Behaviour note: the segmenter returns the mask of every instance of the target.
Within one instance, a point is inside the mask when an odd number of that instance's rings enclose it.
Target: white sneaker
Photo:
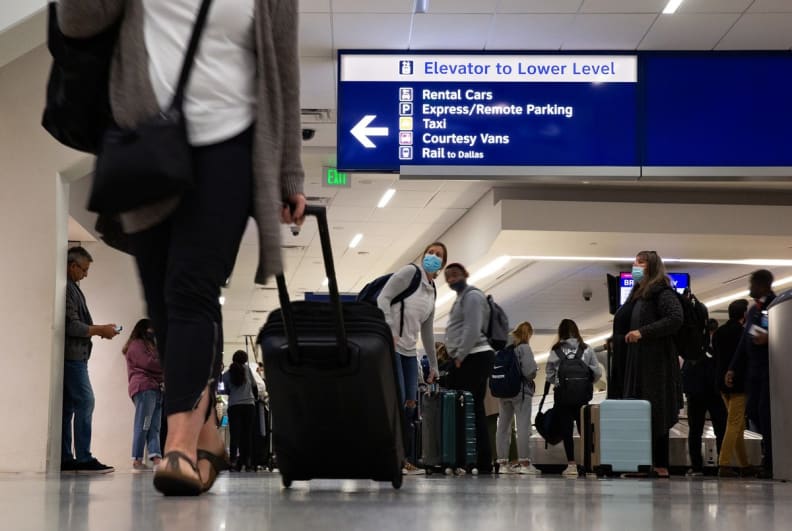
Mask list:
[[[405,463],[401,472],[405,475],[425,475],[425,470],[417,467],[409,463]]]
[[[515,468],[515,473],[525,475],[541,475],[541,472],[532,465],[524,466],[526,465],[520,465]]]
[[[577,466],[576,464],[569,464],[562,474],[563,476],[570,477],[577,477],[579,476]]]
[[[497,463],[498,471],[499,475],[511,474],[515,474],[514,466],[505,461]]]

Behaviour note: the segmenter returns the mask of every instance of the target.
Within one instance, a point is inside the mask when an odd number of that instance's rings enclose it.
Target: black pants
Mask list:
[[[564,449],[567,457],[567,461],[575,461],[574,446],[574,435],[573,428],[577,427],[578,434],[580,435],[580,410],[583,405],[561,405],[556,403],[553,408],[554,415],[558,415],[557,420],[558,426],[562,428]]]
[[[687,396],[688,420],[689,425],[688,448],[692,470],[701,471],[703,467],[703,461],[701,451],[702,436],[705,424],[706,413],[709,412],[716,438],[717,450],[719,455],[726,428],[727,412],[722,398],[719,393],[713,391],[712,393],[692,394]]]
[[[747,382],[747,392],[746,413],[749,419],[755,426],[758,431],[762,436],[762,447],[763,459],[762,464],[766,469],[771,470],[773,461],[772,456],[772,437],[770,403],[769,382],[769,371],[759,370],[754,370]]]
[[[481,473],[490,473],[493,467],[492,451],[488,433],[484,404],[488,378],[491,373],[494,360],[494,351],[486,351],[468,355],[459,368],[454,367],[451,375],[451,389],[462,390],[471,392],[474,398],[477,445],[477,467]]]
[[[656,434],[653,429],[652,436],[653,438],[652,443],[653,465],[654,467],[667,468],[669,467],[669,431],[666,430]]]
[[[251,460],[252,455],[254,418],[256,411],[256,405],[236,405],[228,407],[228,418],[230,437],[230,456],[232,460],[236,460],[237,466],[250,466],[253,464]]]
[[[233,138],[215,145],[193,148],[196,187],[182,197],[179,207],[166,221],[148,230],[131,235],[131,245],[136,259],[150,318],[153,322],[164,367],[164,378],[166,390],[164,411],[169,415],[194,409],[206,385],[214,386],[221,370],[223,339],[219,299],[220,288],[230,276],[251,209],[252,181],[252,129]]]

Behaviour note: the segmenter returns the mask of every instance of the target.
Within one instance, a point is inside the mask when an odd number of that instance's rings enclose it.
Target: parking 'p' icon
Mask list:
[[[399,116],[412,116],[413,112],[413,103],[409,102],[400,102],[399,107]]]

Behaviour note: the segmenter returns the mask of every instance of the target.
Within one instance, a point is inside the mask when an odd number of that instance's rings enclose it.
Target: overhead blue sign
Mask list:
[[[377,54],[342,52],[339,57],[338,124],[338,169],[353,171],[398,171],[401,165],[608,166],[638,166],[637,121],[637,58],[633,55],[605,55]]]
[[[715,54],[683,53],[642,54],[646,142],[644,166],[792,166],[792,53],[729,53]]]

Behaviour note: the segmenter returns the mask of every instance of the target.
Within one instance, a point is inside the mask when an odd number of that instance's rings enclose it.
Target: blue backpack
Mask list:
[[[524,392],[524,387],[525,381],[522,374],[521,365],[513,344],[496,352],[494,363],[489,382],[490,391],[493,396],[497,398],[515,398],[521,391]]]
[[[376,306],[378,297],[384,287],[393,275],[393,272],[376,278],[364,286],[359,293],[356,300],[359,302],[365,302]],[[402,336],[404,321],[404,300],[417,291],[421,283],[421,278],[422,270],[415,264],[411,264],[415,269],[413,277],[408,287],[402,292],[392,299],[391,306],[401,302],[401,310],[399,332],[399,336]]]

